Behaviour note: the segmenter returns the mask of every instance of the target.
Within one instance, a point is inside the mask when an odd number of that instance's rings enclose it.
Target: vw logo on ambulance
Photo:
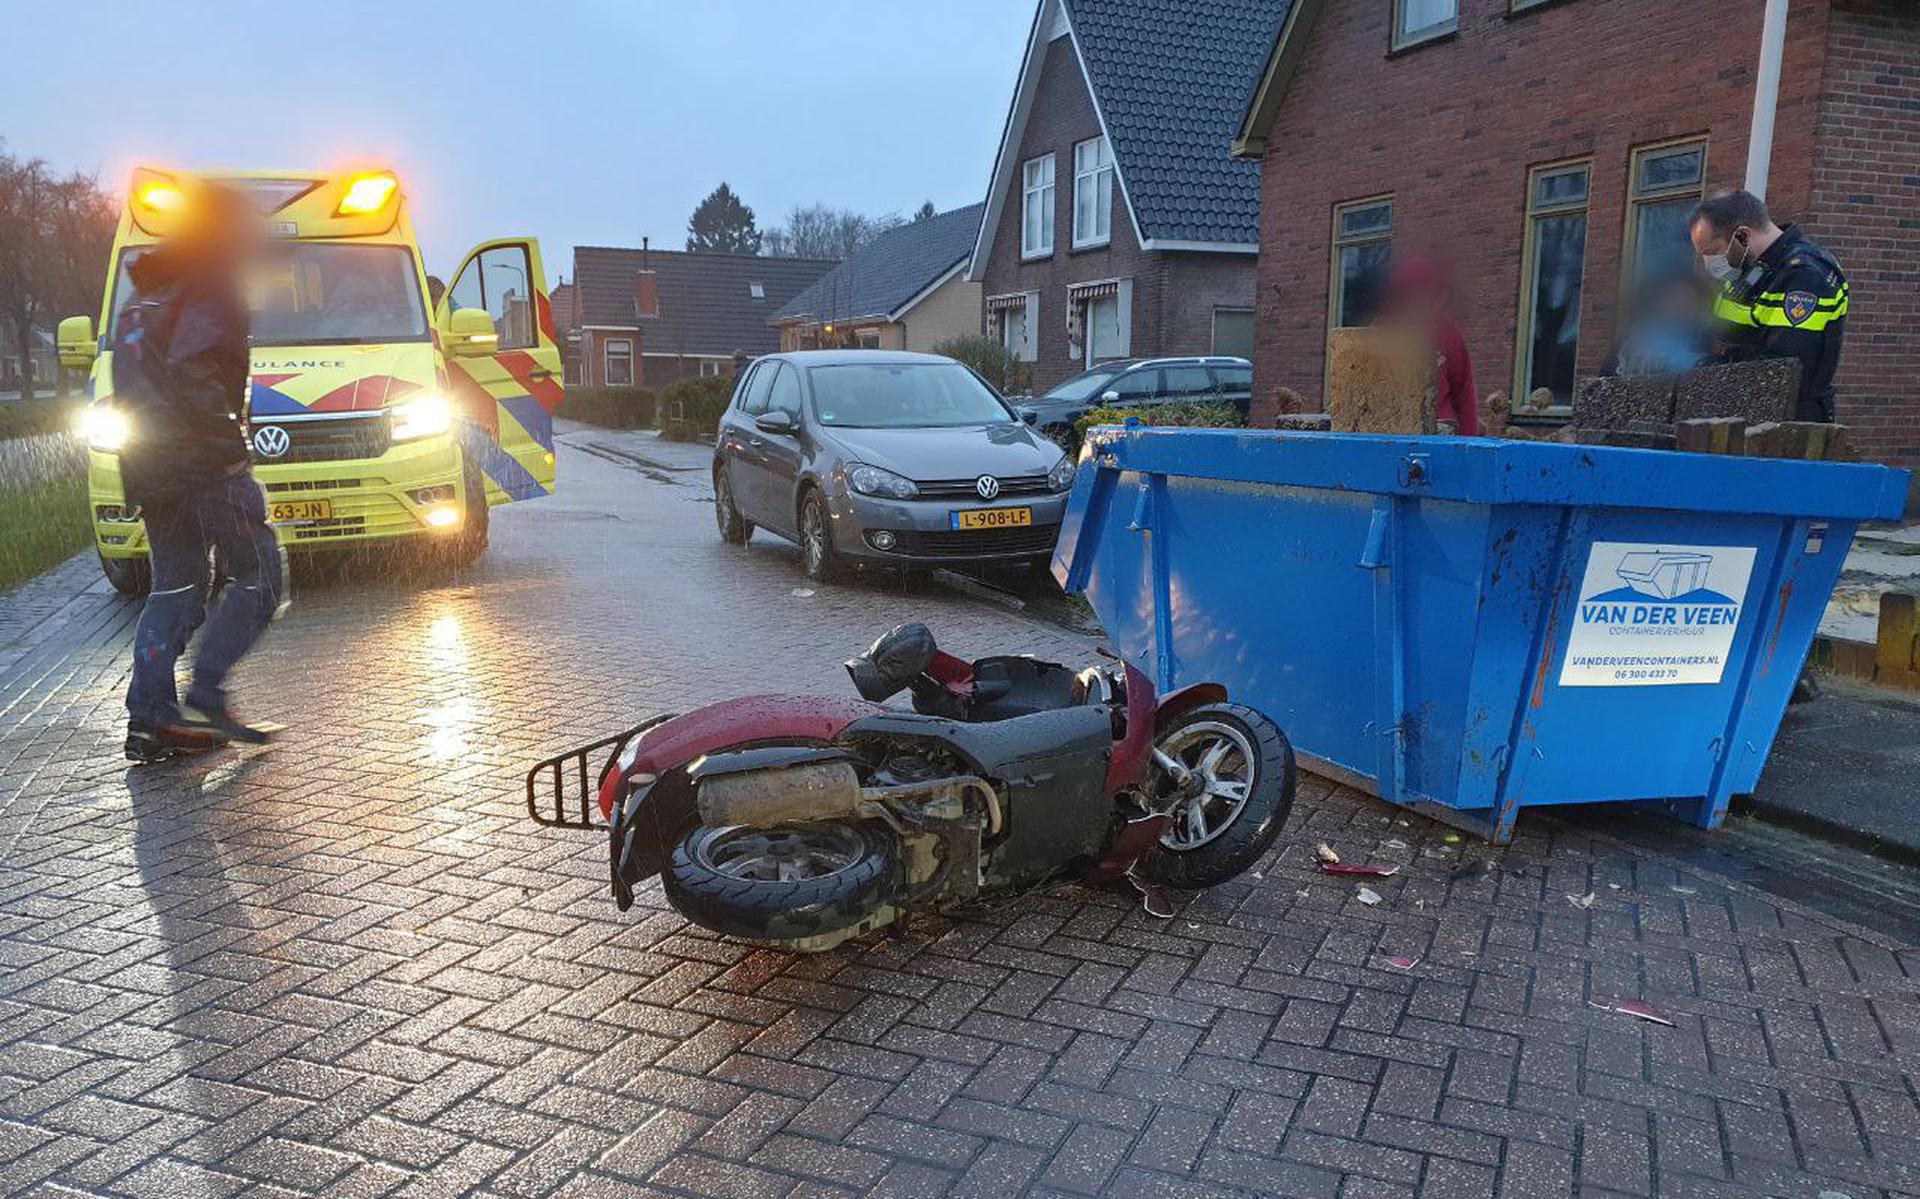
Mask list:
[[[1719,683],[1739,624],[1756,551],[1750,547],[1595,542],[1590,549],[1559,682],[1561,686],[1617,686]]]
[[[290,447],[290,437],[284,427],[276,425],[262,425],[254,431],[252,439],[254,449],[263,458],[277,458],[287,453]]]

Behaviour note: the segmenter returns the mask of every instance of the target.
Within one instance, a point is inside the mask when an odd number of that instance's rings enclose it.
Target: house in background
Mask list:
[[[908,223],[885,232],[785,304],[772,318],[782,350],[828,347],[858,347],[925,352],[948,339],[978,334],[981,317],[980,285],[963,277],[976,239],[984,204],[977,204]]]
[[[779,308],[834,267],[831,261],[676,251],[653,251],[644,242],[640,248],[578,246],[574,248],[573,307],[579,335],[578,354],[581,386],[661,388],[684,377],[731,375],[735,360],[776,351],[779,337],[768,321]]]
[[[1246,354],[1251,350],[1261,164],[1231,156],[1231,141],[1289,0],[1040,0],[995,164],[968,277],[983,285],[986,332],[1030,364],[1037,392],[1098,361],[1125,357],[1198,354]]]
[[[1618,307],[1648,279],[1695,268],[1687,220],[1704,193],[1743,185],[1764,195],[1778,222],[1796,222],[1837,255],[1851,282],[1850,316],[1836,387],[1837,414],[1858,447],[1883,460],[1920,465],[1920,390],[1915,389],[1920,259],[1920,5],[1892,0],[1774,0],[1785,13],[1782,39],[1762,39],[1766,3],[1692,0],[1295,0],[1244,115],[1235,150],[1264,162],[1255,420],[1272,413],[1277,386],[1319,402],[1329,327],[1367,321],[1383,264],[1404,247],[1436,248],[1448,261],[1480,391],[1524,395],[1544,386],[1565,402],[1578,376],[1595,372],[1612,348]],[[1777,89],[1756,97],[1756,81],[1777,78]],[[1770,47],[1778,73],[1761,70]]]
[[[21,350],[13,321],[0,322],[0,393],[25,392],[24,381],[32,379],[36,394],[58,393],[63,383],[53,331],[39,327],[32,327],[29,347],[24,354]]]
[[[556,339],[561,348],[564,383],[571,385],[580,384],[581,355],[575,307],[575,288],[563,277],[551,290],[549,297]]]

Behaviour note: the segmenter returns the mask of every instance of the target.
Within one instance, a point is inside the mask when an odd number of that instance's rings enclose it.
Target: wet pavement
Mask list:
[[[0,599],[0,1194],[169,1196],[736,1196],[1093,1194],[1175,1196],[1920,1195],[1920,888],[1913,871],[1743,818],[1712,834],[1606,809],[1523,817],[1515,844],[1498,852],[1310,777],[1274,855],[1245,880],[1182,900],[1173,922],[1148,919],[1126,895],[1069,886],[952,913],[812,958],[732,944],[684,924],[650,883],[625,915],[606,896],[604,844],[526,821],[519,783],[526,763],[641,718],[752,690],[846,690],[840,661],[894,621],[924,618],[957,653],[1032,652],[1079,663],[1093,644],[1066,626],[1072,608],[1005,579],[990,593],[887,575],[813,588],[783,542],[726,548],[713,531],[700,451],[633,435],[573,429],[562,437],[560,498],[495,510],[493,551],[471,571],[404,573],[390,565],[302,571],[294,609],[244,670],[244,710],[294,726],[280,746],[130,772],[117,757],[132,605],[111,596],[84,559]],[[1319,839],[1357,860],[1403,863],[1372,905],[1309,861]],[[1671,1027],[1614,1008],[1648,1003]]]

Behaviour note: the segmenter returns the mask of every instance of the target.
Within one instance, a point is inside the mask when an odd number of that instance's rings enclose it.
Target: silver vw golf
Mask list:
[[[847,563],[940,564],[1030,560],[1044,564],[1052,552],[1075,467],[1058,446],[1028,426],[971,369],[940,355],[868,350],[824,350],[776,354],[759,359],[741,374],[717,432],[713,469],[716,519],[724,541],[744,545],[758,526],[801,545],[808,576],[825,581]]]

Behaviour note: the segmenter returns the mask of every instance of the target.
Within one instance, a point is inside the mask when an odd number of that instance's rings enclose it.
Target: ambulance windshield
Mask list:
[[[320,345],[371,344],[428,340],[429,328],[412,251],[406,246],[286,242],[273,244],[248,281],[253,345]],[[144,251],[134,248],[122,256],[110,319],[116,322],[120,311],[132,299],[133,287],[126,268]]]

